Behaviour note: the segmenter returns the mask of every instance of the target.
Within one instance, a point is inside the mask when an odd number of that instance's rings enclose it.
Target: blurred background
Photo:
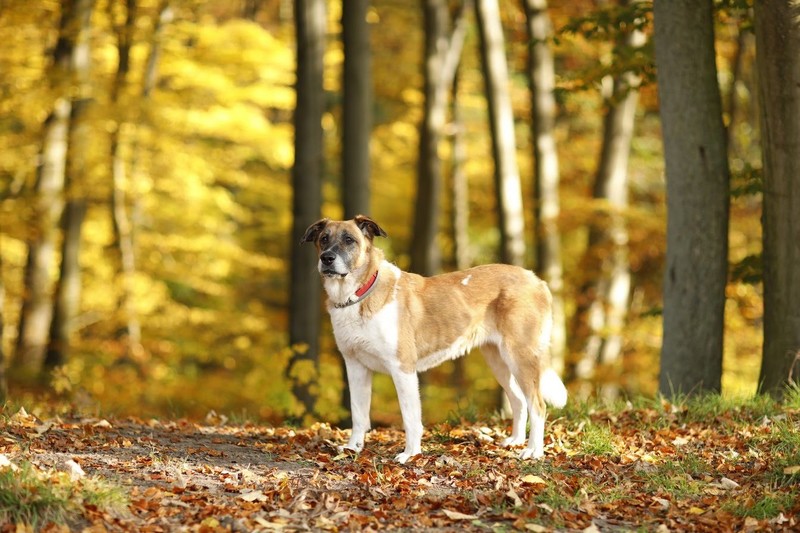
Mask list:
[[[295,159],[296,45],[294,3],[286,0],[72,0],[5,0],[0,5],[0,257],[2,261],[2,342],[9,399],[15,402],[62,401],[66,407],[117,415],[202,417],[211,412],[279,424],[303,414],[285,372],[298,348],[289,337],[289,295],[294,197],[307,193],[291,176]],[[558,290],[564,327],[559,365],[573,395],[617,398],[656,393],[661,342],[661,297],[666,229],[664,168],[653,60],[650,3],[585,0],[550,0],[545,7],[551,32],[543,43],[553,59],[555,109],[551,131],[558,162],[556,236],[560,249]],[[447,113],[434,154],[441,163],[434,242],[441,270],[504,260],[536,269],[539,221],[529,56],[532,49],[524,2],[499,0],[517,187],[505,200],[498,193],[487,70],[480,51],[489,49],[476,11],[460,2],[443,2],[451,38],[461,30],[459,60],[446,89]],[[420,204],[420,125],[426,121],[426,2],[372,0],[365,11],[370,57],[369,213],[390,235],[376,242],[399,267],[414,270],[415,208]],[[723,388],[727,394],[753,394],[760,364],[762,297],[752,265],[761,245],[761,197],[753,175],[760,162],[750,11],[734,2],[722,2],[715,13],[717,65],[733,175]],[[326,1],[323,80],[321,216],[343,218],[343,76],[342,1]],[[439,420],[497,408],[498,389],[478,354],[427,372],[423,390],[426,420]],[[329,421],[344,419],[342,370],[327,318],[322,315],[315,415]],[[389,378],[377,378],[373,412],[378,424],[400,420]],[[516,198],[522,219],[518,257],[508,257],[503,212]],[[607,147],[621,141],[622,160],[608,161]],[[453,384],[472,382],[469,396]],[[63,269],[72,253],[78,271]]]

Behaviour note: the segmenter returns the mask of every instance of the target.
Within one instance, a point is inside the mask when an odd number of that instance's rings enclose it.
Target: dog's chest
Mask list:
[[[362,318],[356,306],[332,310],[331,317],[334,334],[338,348],[347,357],[355,358],[373,371],[384,372],[389,372],[391,366],[397,366],[398,326],[398,306],[397,301],[392,301],[368,319]]]

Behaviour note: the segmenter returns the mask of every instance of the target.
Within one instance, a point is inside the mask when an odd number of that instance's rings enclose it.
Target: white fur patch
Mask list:
[[[467,286],[469,283],[471,279],[472,275],[469,275],[467,276],[461,280],[461,284],[465,286]]]

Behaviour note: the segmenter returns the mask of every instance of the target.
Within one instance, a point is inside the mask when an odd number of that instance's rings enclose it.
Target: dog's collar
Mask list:
[[[349,299],[343,303],[335,303],[333,307],[340,309],[353,305],[360,302],[366,298],[372,291],[375,288],[379,271],[376,271],[365,284],[358,289],[355,293],[356,299]]]

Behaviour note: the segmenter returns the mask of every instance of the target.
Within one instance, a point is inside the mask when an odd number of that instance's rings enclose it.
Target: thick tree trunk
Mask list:
[[[69,122],[71,107],[69,92],[70,60],[80,26],[73,1],[63,3],[59,27],[59,37],[53,52],[53,62],[50,72],[55,98],[52,110],[43,125],[42,141],[34,193],[31,229],[27,239],[28,254],[24,277],[24,293],[19,324],[14,363],[30,373],[38,373],[43,363],[53,309],[52,300],[53,283],[50,272],[54,260],[59,221],[64,207],[63,193],[66,164]]]
[[[663,343],[661,358],[660,391],[666,395],[720,390],[721,382],[725,293],[727,274],[729,191],[729,173],[720,94],[715,63],[713,0],[676,0],[671,2],[654,2],[655,45],[666,168],[668,223],[664,290]]]
[[[296,87],[297,101],[294,118],[295,130],[295,160],[292,172],[294,197],[291,251],[289,339],[293,353],[286,372],[292,384],[292,392],[301,404],[306,415],[314,415],[318,393],[319,337],[321,317],[320,295],[321,289],[314,247],[299,245],[306,228],[319,218],[321,209],[321,188],[323,169],[323,141],[322,118],[324,109],[323,64],[326,30],[325,0],[298,0],[295,4],[297,51],[297,76]]]
[[[420,127],[420,153],[418,163],[418,187],[411,250],[411,270],[422,275],[433,275],[441,270],[441,254],[437,240],[441,207],[442,172],[438,149],[446,122],[447,97],[460,57],[466,32],[463,6],[452,18],[446,0],[423,0],[425,28],[425,43],[423,67],[424,81],[424,102],[423,117]],[[451,32],[453,21],[455,25]]]
[[[74,0],[75,21],[79,26],[70,60],[73,87],[78,92],[73,97],[69,122],[67,162],[64,183],[66,203],[61,222],[63,236],[60,273],[53,302],[54,306],[45,361],[45,367],[50,368],[66,363],[70,348],[70,337],[74,329],[74,322],[80,307],[81,284],[79,259],[80,253],[81,230],[87,207],[86,194],[86,179],[90,172],[89,153],[92,142],[91,130],[87,115],[91,101],[91,85],[90,74],[91,60],[89,36],[91,16],[95,0]]]
[[[534,167],[534,196],[535,270],[547,281],[553,296],[553,329],[551,347],[552,365],[560,374],[564,367],[566,348],[566,323],[563,292],[563,272],[560,237],[557,225],[560,212],[559,191],[559,165],[555,139],[556,103],[554,94],[555,84],[555,73],[553,56],[548,41],[553,36],[546,0],[523,0],[526,16],[529,47],[528,54],[528,74],[531,97],[532,140]]]
[[[503,32],[497,0],[477,0],[476,12],[480,38],[480,47],[492,141],[501,241],[501,262],[523,266],[525,256],[524,223],[520,177],[516,157],[516,143],[513,112],[509,94],[509,79]]]
[[[353,0],[344,2],[342,6],[342,34],[344,53],[343,86],[342,173],[342,197],[345,219],[350,219],[360,214],[370,214],[371,191],[370,186],[370,138],[372,126],[372,112],[373,100],[370,37],[370,30],[367,15],[370,0]],[[341,402],[344,412],[350,413],[350,391],[345,378]],[[344,359],[340,359],[342,376],[346,376],[346,367]],[[341,425],[350,425],[349,414],[347,419],[340,421]]]
[[[614,369],[604,373],[610,377],[600,385],[601,394],[608,400],[614,399],[618,395],[621,368],[622,330],[626,319],[631,281],[627,250],[628,235],[623,212],[628,208],[628,162],[634,127],[640,77],[632,72],[625,72],[611,79],[610,88],[604,96],[607,109],[604,121],[602,147],[593,192],[593,199],[602,206],[598,218],[590,223],[587,250],[579,268],[589,276],[581,288],[573,321],[573,339],[571,351],[579,356],[571,364],[569,374],[576,379],[587,381],[594,379],[597,364]],[[644,46],[646,38],[642,32],[634,30],[620,37],[620,45],[630,49]]]
[[[764,343],[759,390],[781,397],[790,378],[796,384],[800,378],[800,6],[793,0],[755,1],[756,43],[761,115],[762,153],[764,176],[763,209]]]

